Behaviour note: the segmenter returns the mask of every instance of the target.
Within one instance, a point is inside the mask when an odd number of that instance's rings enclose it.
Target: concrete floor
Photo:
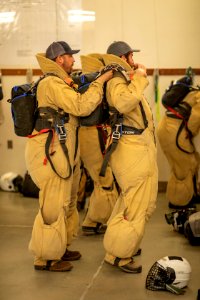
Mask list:
[[[82,254],[81,260],[73,262],[74,267],[72,271],[64,273],[56,273],[44,271],[35,271],[33,267],[33,259],[27,248],[31,233],[33,221],[38,209],[38,199],[24,198],[21,194],[15,193],[9,193],[0,191],[0,256],[1,260],[0,269],[0,300],[102,300],[122,300],[159,300],[174,299],[179,296],[174,295],[169,292],[151,291],[145,289],[145,280],[148,272],[153,263],[164,256],[171,255],[183,256],[190,262],[192,269],[191,279],[184,295],[180,296],[182,300],[190,300],[197,299],[197,291],[200,287],[200,246],[191,246],[184,236],[174,231],[172,226],[167,224],[164,218],[164,213],[169,212],[164,194],[158,194],[157,209],[146,227],[146,231],[142,244],[142,256],[136,259],[141,262],[143,266],[143,272],[140,274],[128,274],[123,272],[116,268],[104,263],[104,251],[102,243],[103,236],[83,236],[80,229],[79,235],[74,241],[70,250],[79,250]],[[83,220],[84,211],[79,214]]]

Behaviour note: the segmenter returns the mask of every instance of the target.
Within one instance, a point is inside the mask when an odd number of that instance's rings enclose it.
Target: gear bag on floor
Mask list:
[[[22,193],[24,197],[39,198],[39,189],[33,181],[29,173],[27,171],[25,174],[23,183],[22,188]]]
[[[189,216],[189,217],[187,221],[185,222],[184,227],[184,231],[185,237],[189,240],[190,244],[194,246],[197,245],[197,246],[200,245],[200,211],[199,211]]]

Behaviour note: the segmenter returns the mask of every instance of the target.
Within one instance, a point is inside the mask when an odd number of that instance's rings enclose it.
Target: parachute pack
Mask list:
[[[18,86],[14,86],[11,91],[11,99],[7,100],[11,105],[11,111],[14,124],[14,130],[16,135],[23,137],[25,137],[31,134],[34,128],[35,120],[35,115],[37,108],[36,91],[37,85],[30,86],[32,85],[30,84],[26,84]]]
[[[109,111],[107,102],[105,98],[105,96],[103,96],[102,102],[98,105],[96,109],[88,116],[79,118],[80,124],[82,126],[92,126],[105,123],[108,120],[109,116]],[[78,85],[78,92],[82,94],[83,93],[87,90],[92,82],[98,77],[100,73],[98,72],[83,74],[81,72],[73,74],[72,73],[72,78],[74,82]],[[105,90],[105,85],[104,88]]]
[[[164,107],[174,107],[178,105],[185,97],[189,92],[193,90],[192,83],[192,78],[188,76],[186,76],[176,81],[172,81],[170,85],[162,97],[162,103]]]
[[[89,88],[90,84],[100,76],[106,72],[110,70],[114,70],[114,75],[121,76],[125,78],[127,82],[130,82],[130,79],[126,72],[122,66],[116,63],[112,63],[104,67],[101,71],[84,74],[80,72],[76,72],[71,74],[73,80],[78,86],[78,92],[82,94],[83,93]],[[107,123],[108,125],[110,116],[109,113],[109,107],[106,98],[106,84],[104,84],[104,93],[102,101],[92,113],[88,116],[79,118],[81,127],[82,126],[92,126]]]
[[[197,90],[200,90],[200,89],[197,85],[197,87],[192,86],[193,84],[193,80],[194,74],[190,66],[186,71],[186,75],[178,80],[174,81],[172,81],[170,85],[165,92],[162,97],[162,102],[163,106],[167,108],[172,107],[177,107],[186,96],[189,92]]]
[[[34,128],[36,119],[37,117],[37,102],[36,95],[37,87],[40,81],[46,77],[49,76],[56,76],[55,74],[47,73],[39,78],[35,83],[31,84],[25,84],[17,86],[14,86],[11,90],[11,99],[6,100],[11,104],[11,111],[14,124],[14,129],[15,133],[17,136],[26,137],[31,134]]]

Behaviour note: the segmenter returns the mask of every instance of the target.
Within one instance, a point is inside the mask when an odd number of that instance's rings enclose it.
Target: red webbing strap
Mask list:
[[[54,151],[53,153],[53,146],[55,135],[55,131],[52,129],[43,129],[38,132],[39,133],[29,135],[26,137],[31,138],[32,138],[38,135],[45,133],[47,133],[51,130],[53,131],[53,135],[52,140],[50,146],[51,148],[50,155],[53,155]],[[43,161],[43,165],[46,165],[48,160],[47,156],[45,156]]]
[[[184,117],[175,110],[173,108],[169,107],[167,107],[167,111],[168,110],[178,117],[178,118],[183,120],[178,130],[176,137],[176,144],[179,149],[184,152],[188,154],[193,154],[195,152],[195,148],[191,137],[191,133],[189,129],[188,130],[187,122]],[[185,126],[186,129],[188,133],[188,137],[190,142],[194,149],[194,150],[190,152],[184,149],[180,146],[178,142],[178,138],[184,126]]]
[[[100,124],[95,126],[97,128],[98,132],[99,140],[101,151],[103,155],[105,154],[107,141],[110,135],[108,133],[107,128],[111,126],[104,124]]]
[[[38,132],[39,133],[29,135],[26,137],[31,138],[32,138],[38,135],[49,132],[51,129],[43,129]]]
[[[174,109],[171,107],[167,106],[167,110],[168,110],[178,117],[179,118],[183,120],[184,120],[185,124],[187,124],[187,123],[184,117],[180,114]]]

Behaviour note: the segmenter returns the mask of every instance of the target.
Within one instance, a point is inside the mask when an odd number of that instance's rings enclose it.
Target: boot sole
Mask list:
[[[70,258],[66,258],[62,257],[62,260],[65,261],[73,261],[80,260],[81,256],[82,255],[78,256],[72,258],[72,257]]]
[[[113,267],[118,268],[124,272],[128,273],[137,274],[141,273],[142,271],[142,266],[137,267],[136,269],[132,269],[132,270],[125,267],[126,266],[113,265],[108,262],[105,260],[104,261],[105,263],[111,265]]]
[[[123,266],[118,266],[119,269],[127,273],[138,274],[142,272],[142,266],[137,268],[138,269],[132,270],[131,270]]]
[[[69,271],[74,267],[72,266],[71,266],[67,269],[53,269],[53,265],[52,267],[44,266],[34,265],[34,269],[37,270],[44,271],[59,272],[65,272]]]

